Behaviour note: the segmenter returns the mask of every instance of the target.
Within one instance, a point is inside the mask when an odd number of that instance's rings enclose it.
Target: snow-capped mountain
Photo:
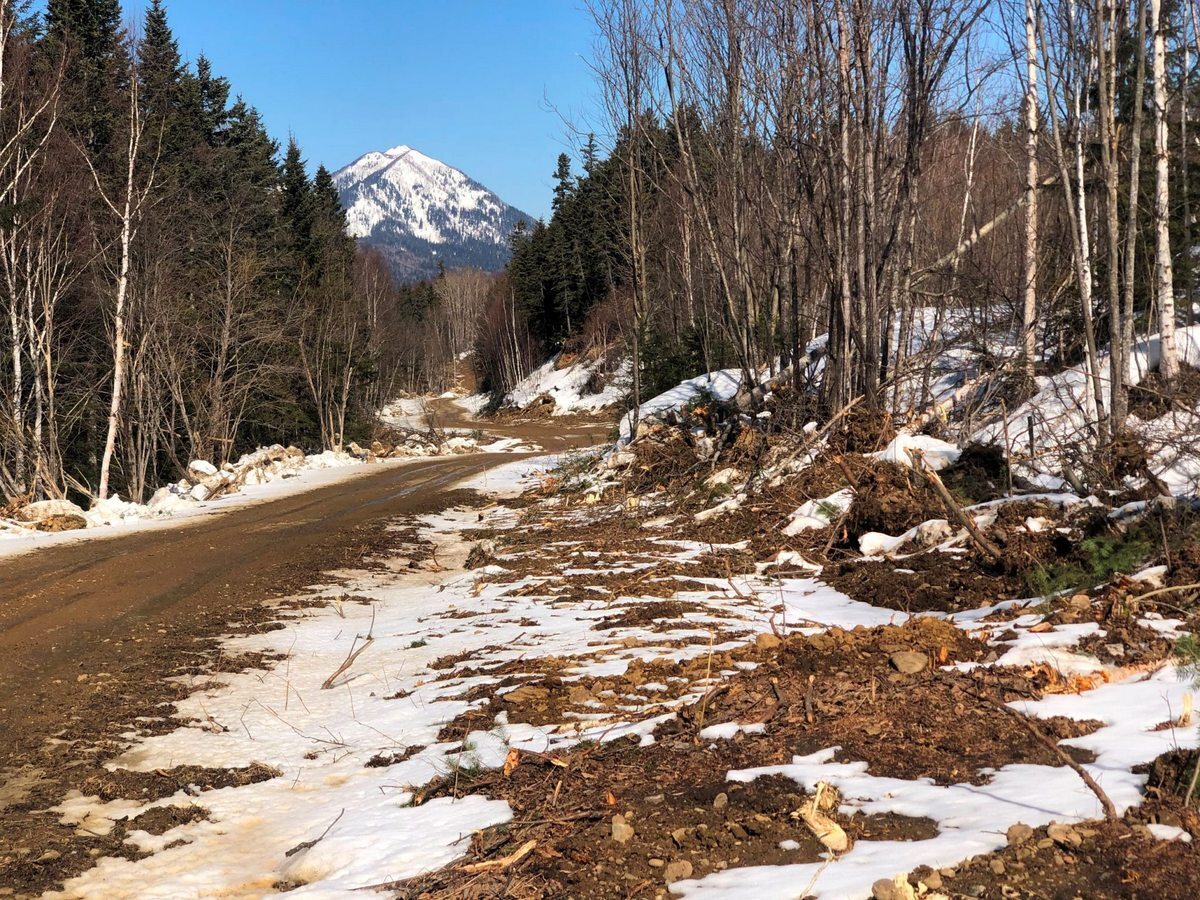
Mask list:
[[[371,151],[332,175],[347,213],[349,234],[384,252],[398,277],[413,278],[435,275],[440,261],[448,268],[472,266],[491,271],[501,269],[510,257],[509,238],[520,219],[532,223],[533,218],[502,201],[498,196],[457,169],[403,145],[383,152]]]

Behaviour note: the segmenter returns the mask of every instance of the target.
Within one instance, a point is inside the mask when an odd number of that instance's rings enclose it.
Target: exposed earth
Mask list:
[[[1190,630],[1200,563],[1194,517],[1164,515],[1114,535],[1098,513],[1026,499],[1001,506],[987,534],[1006,548],[1003,561],[972,550],[856,560],[848,549],[869,528],[898,532],[918,524],[935,503],[917,478],[846,449],[714,517],[705,512],[729,493],[698,472],[672,432],[636,446],[624,475],[597,489],[583,462],[553,471],[532,494],[502,504],[457,484],[529,453],[479,454],[360,467],[333,484],[128,535],[63,543],[0,560],[0,829],[0,896],[137,897],[137,865],[116,888],[80,879],[122,859],[152,864],[177,851],[192,866],[208,846],[231,848],[234,819],[213,798],[291,780],[293,774],[250,756],[237,765],[127,764],[130,744],[178,735],[237,732],[236,704],[209,712],[227,682],[302,664],[285,641],[271,649],[231,653],[230,639],[264,637],[322,615],[333,636],[375,632],[378,608],[394,665],[387,697],[366,692],[383,649],[344,677],[348,700],[428,713],[424,739],[395,741],[359,760],[351,743],[306,736],[300,747],[315,768],[345,760],[405,798],[388,809],[435,813],[503,800],[512,815],[468,828],[446,861],[414,877],[374,878],[352,890],[415,898],[661,897],[708,884],[701,896],[754,896],[758,877],[768,896],[842,896],[814,889],[835,845],[806,816],[831,824],[848,846],[892,848],[884,882],[843,896],[892,898],[1193,898],[1198,890],[1200,819],[1185,800],[1197,754],[1172,742],[1190,740],[1196,726],[1163,699],[1178,683],[1149,684],[1149,729],[1166,749],[1147,754],[1145,791],[1106,819],[1046,809],[1098,809],[1081,773],[1114,751],[1105,708],[1088,694],[1163,670],[1173,642],[1152,626],[1178,614]],[[439,428],[482,430],[560,451],[605,441],[610,424],[567,417],[477,422],[448,402],[432,406]],[[343,812],[339,811],[227,893],[250,898],[319,886],[322,868],[288,867],[286,857],[318,853]],[[939,868],[917,864],[964,824],[945,808],[959,796],[996,814],[976,825],[980,847]],[[859,499],[812,530],[781,536],[793,508],[851,485]],[[945,473],[962,504],[998,499],[997,475],[975,460]],[[882,811],[855,807],[862,780],[882,779],[887,796],[923,791],[936,799]],[[1181,588],[1166,598],[1121,574],[1162,559]],[[1057,638],[1094,669],[1072,670],[1020,653]],[[1020,714],[1014,705],[1075,698],[1092,714]],[[395,602],[410,573],[427,573],[434,594],[402,593],[399,605],[428,603],[407,620]],[[769,460],[768,446],[733,443],[733,460]],[[171,896],[171,869],[161,862],[149,896]],[[823,564],[822,583],[795,578],[806,558]],[[512,741],[490,758],[483,737],[507,731]],[[453,768],[413,768],[436,749]],[[1011,785],[1022,766],[1049,786]],[[802,768],[834,772],[831,782],[805,783]],[[1025,607],[1034,584],[1050,599]],[[320,661],[323,678],[345,651]],[[792,884],[785,872],[815,872]]]
[[[388,528],[397,518],[439,511],[474,499],[472,492],[454,489],[455,483],[531,453],[466,455],[362,467],[331,484],[158,527],[107,537],[89,537],[0,557],[0,767],[0,896],[40,891],[87,866],[100,851],[122,854],[119,835],[84,840],[50,816],[29,814],[57,803],[66,791],[108,776],[101,764],[121,746],[115,738],[140,717],[160,719],[166,706],[187,691],[162,679],[191,671],[234,671],[266,661],[223,658],[216,646],[219,635],[256,630],[274,614],[263,604],[320,580],[332,570],[364,567],[373,557],[406,549],[405,534]],[[604,441],[609,424],[579,419],[569,422],[509,422],[486,426],[490,434],[521,439],[555,452]],[[475,430],[480,426],[453,404],[434,401],[439,428]],[[146,796],[197,781],[196,772],[185,772],[141,791]],[[222,783],[229,776],[218,770],[200,774],[200,782]],[[89,747],[84,764],[70,748]]]

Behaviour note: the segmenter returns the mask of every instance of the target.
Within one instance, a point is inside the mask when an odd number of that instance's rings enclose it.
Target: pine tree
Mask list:
[[[301,149],[294,136],[290,136],[285,154],[281,179],[281,218],[289,237],[289,249],[300,264],[312,265],[315,261],[313,257],[313,211],[312,185],[308,178]]]
[[[583,169],[586,176],[590,176],[598,161],[598,150],[595,133],[589,133],[588,138],[583,150]]]
[[[164,121],[174,111],[179,99],[178,95],[180,78],[184,71],[181,61],[177,42],[168,24],[163,0],[152,0],[151,5],[147,8],[144,21],[144,35],[138,48],[139,58],[140,96],[145,111],[153,127]]]
[[[314,177],[311,190],[312,234],[313,243],[312,256],[320,261],[323,276],[335,268],[343,273],[348,272],[353,260],[355,245],[354,239],[348,236],[345,212],[332,177],[324,165],[320,165]]]
[[[69,54],[68,83],[75,87],[72,116],[89,150],[99,159],[107,152],[121,114],[113,97],[127,83],[128,57],[120,24],[121,11],[119,0],[48,0],[46,16],[47,40],[53,52]]]
[[[244,180],[253,186],[271,189],[277,185],[280,175],[275,159],[279,151],[278,142],[271,138],[257,110],[239,97],[226,116],[227,126],[223,134],[223,145],[234,154],[237,168]]]
[[[562,153],[558,156],[556,169],[554,174],[555,184],[553,191],[552,208],[553,213],[557,214],[572,195],[575,186],[571,177],[570,168],[570,159],[566,153]]]

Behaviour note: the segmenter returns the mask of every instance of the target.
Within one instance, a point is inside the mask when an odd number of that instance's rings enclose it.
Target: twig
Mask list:
[[[321,689],[330,689],[337,678],[351,667],[359,656],[374,642],[373,633],[373,628],[376,609],[372,605],[372,615],[371,624],[366,639],[362,645],[356,649],[353,644],[350,652],[344,662],[321,684]],[[354,641],[357,642],[357,634]]]
[[[1180,592],[1191,590],[1200,589],[1200,583],[1191,583],[1188,584],[1164,587],[1150,591],[1144,594],[1136,595],[1135,600],[1141,601],[1151,597],[1167,593]]]
[[[345,809],[343,808],[335,818],[323,832],[320,836],[312,840],[302,842],[285,852],[285,857],[291,857],[297,853],[311,848],[323,839],[344,815]]]
[[[492,871],[504,871],[517,863],[532,851],[538,843],[536,839],[531,839],[510,855],[494,860],[468,864],[461,867],[463,871],[469,873],[478,873]]]

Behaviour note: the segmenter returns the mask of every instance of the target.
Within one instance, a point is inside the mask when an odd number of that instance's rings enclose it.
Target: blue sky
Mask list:
[[[192,61],[202,51],[242,95],[259,109],[273,135],[282,140],[294,132],[313,170],[321,162],[333,171],[368,151],[406,144],[461,169],[522,210],[536,216],[548,216],[556,155],[572,146],[571,125],[594,118],[596,93],[587,61],[592,48],[593,23],[578,0],[167,0],[168,17],[184,55]],[[144,0],[125,0],[126,13],[140,18]]]

